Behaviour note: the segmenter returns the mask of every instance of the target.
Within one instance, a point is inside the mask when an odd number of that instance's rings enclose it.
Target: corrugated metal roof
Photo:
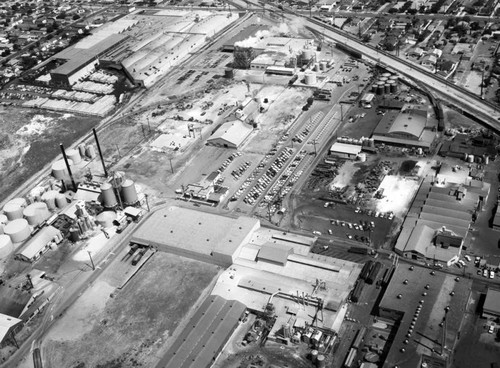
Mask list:
[[[61,234],[60,230],[59,230],[52,226],[46,226],[41,229],[36,235],[26,242],[26,243],[17,254],[20,255],[28,260],[32,260],[45,248],[47,244],[53,240],[55,236]]]
[[[483,308],[483,310],[487,311],[488,312],[500,315],[500,290],[493,289],[489,289],[487,293]]]
[[[352,155],[356,155],[360,153],[362,149],[363,148],[359,145],[348,144],[336,142],[330,147],[330,152],[335,152],[348,154]]]
[[[281,245],[276,244],[266,243],[261,248],[257,256],[258,260],[268,261],[278,263],[283,265],[286,264],[289,254],[293,253],[293,248]]]

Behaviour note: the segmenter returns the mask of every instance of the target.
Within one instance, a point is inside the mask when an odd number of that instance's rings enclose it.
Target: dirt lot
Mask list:
[[[183,318],[195,304],[219,271],[215,266],[160,252],[157,252],[122,291],[117,291],[111,268],[68,310],[65,315],[55,326],[47,337],[43,352],[49,366],[58,367],[153,367],[161,356],[162,350],[177,326],[182,323]]]

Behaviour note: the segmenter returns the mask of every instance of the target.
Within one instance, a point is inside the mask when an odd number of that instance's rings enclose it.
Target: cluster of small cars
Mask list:
[[[354,210],[355,213],[366,214],[366,215],[378,218],[384,218],[390,220],[394,219],[394,214],[392,211],[386,212],[380,212],[373,210],[370,209],[366,210],[359,208],[361,207],[356,207],[355,212]]]
[[[373,221],[367,222],[369,221],[360,220],[359,223],[353,223],[336,219],[331,219],[330,222],[333,225],[344,227],[351,229],[362,231],[371,231],[375,228],[375,224]],[[365,243],[369,243],[369,238],[364,236],[360,236],[356,234],[352,235],[346,232],[346,236],[351,239]],[[327,230],[331,236],[333,232],[330,230]]]
[[[494,279],[495,275],[495,270],[485,264],[481,265],[481,257],[477,256],[476,255],[474,262],[475,267],[476,267],[480,268],[477,270],[477,275],[481,275],[486,278],[493,279]],[[466,255],[465,254],[465,259],[466,257],[467,261],[471,261],[471,260],[470,256]]]
[[[316,125],[317,121],[316,122],[317,119],[323,117],[320,115],[316,115],[314,119],[307,124],[300,133],[296,134],[292,139],[292,141],[300,143],[302,143],[307,135],[310,133],[312,128]]]
[[[250,162],[246,162],[241,165],[235,170],[232,171],[231,174],[235,180],[238,180],[246,171],[250,166],[251,164]]]

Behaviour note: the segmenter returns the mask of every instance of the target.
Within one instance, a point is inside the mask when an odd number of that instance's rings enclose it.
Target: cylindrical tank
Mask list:
[[[320,71],[320,67],[319,63],[315,63],[314,66],[314,70],[315,72],[319,72]]]
[[[377,92],[376,90],[377,95],[383,95],[384,93],[384,85],[377,85]]]
[[[375,143],[374,138],[370,138],[369,141],[369,147],[371,147],[371,148],[375,147]]]
[[[3,259],[10,255],[14,248],[13,249],[13,244],[11,239],[9,235],[0,234],[0,259]]]
[[[302,53],[302,57],[303,61],[307,61],[311,60],[311,59],[314,55],[314,51],[309,49],[304,49]]]
[[[77,227],[71,227],[69,230],[69,239],[74,242],[76,242],[80,240],[80,229]]]
[[[386,77],[382,77],[378,78],[379,83],[380,82],[384,82],[384,85],[388,80],[388,78]]]
[[[399,79],[400,78],[396,75],[391,75],[389,78],[389,80],[393,80],[397,82]]]
[[[489,156],[485,155],[484,156],[484,164],[487,165],[489,164]]]
[[[225,71],[225,78],[228,79],[233,79],[234,77],[234,70],[231,68],[226,68]]]
[[[358,158],[360,162],[365,162],[367,157],[366,158],[366,153],[362,152],[358,154]]]
[[[62,180],[69,178],[69,174],[64,160],[62,159],[57,161],[52,164],[52,175],[55,179]],[[72,160],[68,159],[68,163],[71,167],[73,164]]]
[[[53,210],[56,209],[56,204],[55,200],[58,194],[60,194],[58,191],[54,190],[50,190],[42,194],[41,200],[47,205],[47,206],[49,210]]]
[[[85,145],[86,144],[82,143],[78,145],[78,150],[80,157],[84,157],[85,155]]]
[[[12,203],[9,201],[4,205],[3,210],[4,214],[5,214],[9,221],[13,221],[13,220],[22,218],[23,216],[23,207],[16,203]]]
[[[377,91],[378,84],[377,86],[377,84],[373,84],[371,88],[371,92],[374,93],[378,92]]]
[[[113,226],[113,222],[116,218],[117,217],[115,212],[111,211],[104,211],[102,212],[96,216],[96,222],[105,229],[110,227]]]
[[[0,223],[0,235],[4,234],[4,227],[5,225]]]
[[[55,204],[57,208],[61,209],[67,206],[68,203],[65,195],[61,193],[60,193],[56,195],[55,200]]]
[[[325,368],[325,364],[326,364],[325,360],[325,356],[321,354],[317,356],[316,366],[319,368]]]
[[[305,74],[305,84],[308,85],[312,85],[316,84],[316,74],[312,73],[307,73],[309,74]]]
[[[74,163],[72,164],[79,164],[82,160],[79,151],[75,149],[68,149],[67,151],[66,149],[66,154],[69,160],[70,160]]]
[[[323,61],[320,63],[321,71],[326,71],[327,69],[327,62],[325,61]]]
[[[9,221],[6,215],[2,214],[0,214],[0,224],[2,225],[6,225],[8,222]]]
[[[417,154],[420,155],[424,154],[423,153],[422,147],[421,149],[420,146],[417,150]]]
[[[37,226],[45,220],[50,217],[50,213],[47,206],[44,202],[36,202],[26,207],[23,211],[23,215],[31,226]]]
[[[117,201],[113,186],[110,183],[106,182],[102,184],[100,188],[101,192],[101,200],[103,204],[104,207],[111,208],[116,206],[117,205]]]
[[[30,190],[29,194],[34,200],[35,201],[39,201],[41,200],[41,196],[45,193],[46,189],[42,186],[37,186]]]
[[[17,198],[10,199],[8,203],[12,203],[17,204],[22,207],[26,207],[27,206],[27,202],[25,198],[21,197],[17,197]]]
[[[384,93],[388,93],[386,94],[390,93],[390,84],[385,84],[384,87]]]
[[[391,85],[390,83],[390,93],[397,93],[397,85],[396,83],[392,83]]]
[[[467,158],[467,162],[472,163],[474,162],[474,155],[470,154],[472,155],[468,155]]]
[[[91,159],[95,158],[96,157],[96,153],[95,149],[93,145],[87,145],[85,151],[86,156]]]
[[[11,241],[14,243],[19,243],[27,239],[30,235],[31,231],[27,220],[20,218],[22,219],[16,219],[10,222],[5,226],[4,230],[5,234],[10,236]]]
[[[120,171],[117,171],[113,173],[108,180],[114,188],[120,188],[122,184],[125,180],[125,173]]]
[[[317,360],[318,354],[318,350],[312,350],[311,353],[311,360],[313,364],[315,364]]]
[[[391,73],[387,72],[385,72],[381,74],[381,77],[385,78],[389,78],[391,75]]]
[[[122,183],[121,192],[122,200],[124,204],[129,205],[137,203],[138,201],[137,191],[135,185],[133,181],[129,179],[127,179]]]

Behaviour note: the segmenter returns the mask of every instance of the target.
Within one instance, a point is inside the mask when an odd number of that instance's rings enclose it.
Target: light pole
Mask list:
[[[91,262],[92,269],[93,271],[95,270],[95,266],[92,258],[91,253],[90,251],[87,251],[88,254]]]

